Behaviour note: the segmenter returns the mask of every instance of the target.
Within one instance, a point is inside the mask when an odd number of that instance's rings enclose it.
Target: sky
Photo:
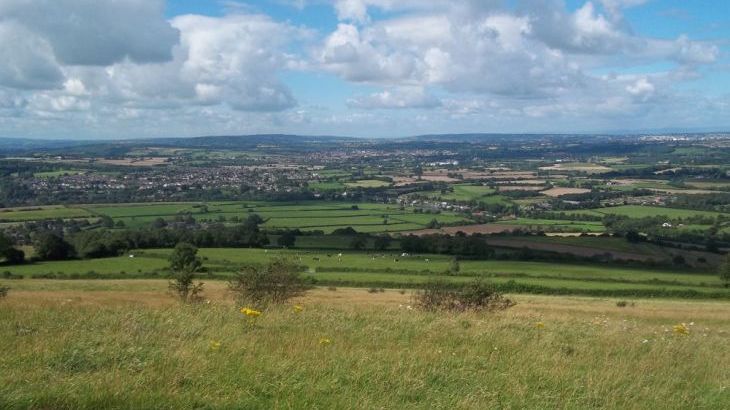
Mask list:
[[[0,137],[87,139],[118,139],[271,133],[383,137],[444,133],[580,133],[694,131],[730,131],[730,2],[723,0],[339,0],[0,0]]]

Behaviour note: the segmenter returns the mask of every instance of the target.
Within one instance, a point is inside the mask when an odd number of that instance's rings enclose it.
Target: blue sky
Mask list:
[[[218,0],[123,0],[115,2],[70,0],[40,0],[32,5],[23,0],[7,0],[0,4],[0,41],[7,46],[0,50],[0,136],[43,138],[124,138],[263,133],[321,134],[384,137],[447,132],[603,132],[662,130],[730,130],[730,6],[726,1],[642,0],[278,0],[268,1]]]

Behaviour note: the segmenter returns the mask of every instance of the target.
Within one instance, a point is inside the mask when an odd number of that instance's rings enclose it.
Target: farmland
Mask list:
[[[188,215],[207,220],[233,220],[244,219],[254,213],[266,220],[265,226],[274,229],[285,228],[289,229],[320,230],[328,233],[338,228],[351,227],[362,232],[392,232],[414,230],[424,227],[434,219],[443,224],[460,224],[467,223],[469,219],[450,212],[441,212],[437,214],[415,214],[395,206],[372,204],[362,204],[342,202],[325,204],[313,202],[297,204],[256,202],[214,202],[212,203],[167,203],[145,204],[53,206],[24,209],[8,209],[0,212],[0,220],[8,222],[18,222],[65,218],[95,218],[106,216],[129,227],[147,226],[159,218],[170,221],[178,217]]]

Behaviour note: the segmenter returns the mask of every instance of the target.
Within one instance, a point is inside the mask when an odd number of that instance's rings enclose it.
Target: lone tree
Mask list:
[[[720,277],[723,282],[725,287],[730,287],[730,254],[729,252],[726,256],[725,261],[720,265],[720,269],[719,271]]]
[[[173,273],[173,279],[169,284],[169,289],[175,294],[184,302],[196,302],[202,300],[203,282],[194,283],[194,275],[201,269],[202,264],[197,255],[197,248],[189,243],[182,242],[177,244],[169,259],[171,269]]]
[[[293,247],[296,242],[296,233],[290,230],[286,230],[282,235],[277,238],[277,244],[282,247],[287,248]]]

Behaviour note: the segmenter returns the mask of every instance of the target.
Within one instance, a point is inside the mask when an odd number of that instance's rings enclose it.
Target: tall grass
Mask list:
[[[209,304],[191,306],[174,304],[170,299],[140,307],[131,295],[128,303],[108,302],[114,298],[92,298],[85,292],[13,293],[0,306],[0,408],[423,408],[657,408],[727,408],[730,403],[730,350],[726,304],[638,301],[635,307],[616,308],[615,301],[587,301],[525,296],[509,311],[490,313],[432,313],[408,307],[409,296],[390,292],[375,294],[351,290],[332,292],[321,290],[297,301],[303,311],[288,305],[267,309],[253,324],[225,299],[215,299]],[[689,335],[674,334],[671,326],[680,321],[688,321]]]

